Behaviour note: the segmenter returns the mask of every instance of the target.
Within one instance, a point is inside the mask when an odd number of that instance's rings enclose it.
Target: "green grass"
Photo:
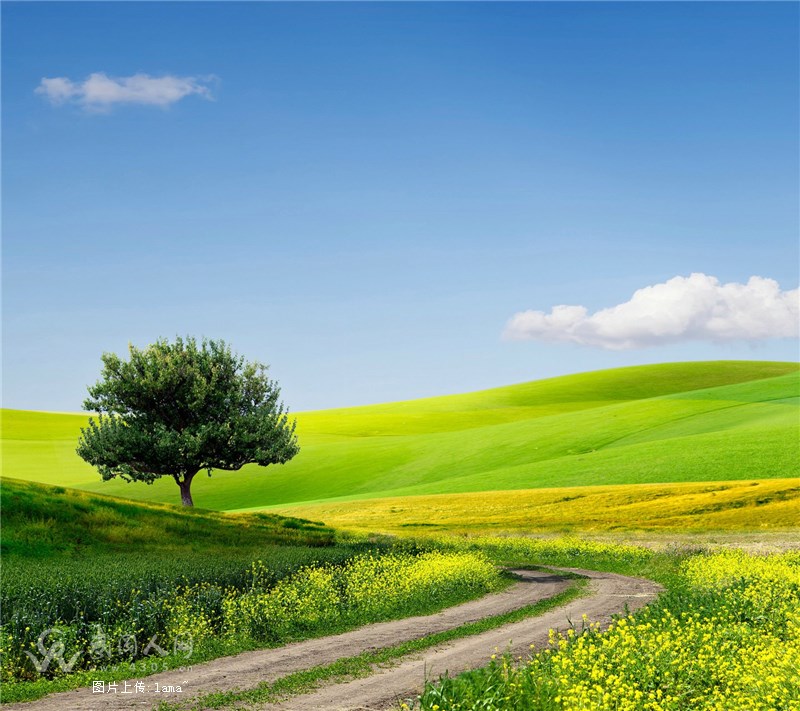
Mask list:
[[[334,542],[334,531],[319,523],[271,514],[229,514],[192,509],[166,504],[143,504],[80,491],[5,478],[0,485],[0,505],[2,509],[2,539],[0,547],[6,565],[12,565],[15,559],[48,559],[65,555],[82,558],[134,553],[139,556],[154,554],[186,555],[196,553],[209,557],[254,554],[274,546],[330,547]]]
[[[473,393],[372,406],[297,414],[301,453],[288,464],[264,469],[251,465],[240,472],[215,472],[213,478],[197,478],[193,491],[197,505],[220,510],[240,510],[305,503],[402,496],[574,486],[783,478],[800,476],[798,400],[800,393],[800,365],[749,360],[651,365],[579,374]],[[146,500],[168,502],[179,500],[175,483],[163,479],[152,486],[103,481],[73,453],[82,417],[6,410],[3,419],[4,475]]]

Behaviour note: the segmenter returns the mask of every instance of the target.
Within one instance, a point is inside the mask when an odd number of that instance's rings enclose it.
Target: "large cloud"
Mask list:
[[[775,280],[752,276],[746,284],[736,283],[721,284],[717,278],[700,273],[694,273],[687,277],[677,276],[665,282],[637,290],[627,302],[589,314],[585,306],[554,306],[549,313],[532,310],[516,313],[508,323],[503,336],[512,340],[540,340],[554,342],[569,342],[615,350],[635,348],[693,340],[721,341],[744,340],[755,341],[769,338],[798,337],[800,314],[800,290],[782,291]]]
[[[105,111],[118,104],[141,104],[165,107],[191,95],[198,95],[208,99],[212,98],[208,84],[213,81],[214,77],[181,77],[168,75],[156,77],[141,73],[126,77],[109,77],[104,72],[92,73],[84,82],[74,82],[66,77],[43,78],[36,90],[53,104],[60,105],[69,102],[78,104],[89,110]]]

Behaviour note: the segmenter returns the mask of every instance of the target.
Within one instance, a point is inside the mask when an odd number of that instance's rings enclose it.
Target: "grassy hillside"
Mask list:
[[[663,364],[586,373],[460,395],[296,415],[302,452],[287,465],[262,469],[252,466],[237,473],[221,472],[197,479],[192,491],[199,506],[225,510],[337,500],[573,486],[788,478],[800,476],[800,446],[798,410],[800,367],[797,363],[721,362]],[[151,486],[103,481],[73,453],[83,416],[6,411],[3,419],[4,475],[154,501],[177,502],[179,494],[174,482],[163,480]]]
[[[205,556],[228,556],[231,551],[261,551],[270,546],[325,546],[333,544],[334,532],[322,524],[270,514],[229,514],[198,510],[187,510],[180,506],[144,504],[63,488],[4,478],[0,490],[0,502],[2,506],[2,553],[6,562],[11,558],[47,558],[65,553],[82,557],[100,554],[175,554],[200,552]]]

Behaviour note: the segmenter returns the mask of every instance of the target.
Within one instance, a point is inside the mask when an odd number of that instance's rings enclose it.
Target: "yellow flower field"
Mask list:
[[[422,709],[504,711],[548,709],[618,711],[672,711],[702,709],[717,711],[798,711],[800,707],[800,553],[756,557],[736,550],[692,557],[682,564],[680,583],[657,602],[630,617],[617,620],[605,633],[590,624],[562,635],[551,633],[551,646],[519,667],[508,659],[494,661],[489,668],[429,686],[422,700]]]
[[[800,517],[800,478],[735,481],[562,487],[444,494],[329,502],[279,508],[280,513],[325,521],[335,527],[355,530],[418,533],[437,531],[459,532],[506,531],[563,533],[567,532],[646,531],[654,532],[765,531],[794,530]]]

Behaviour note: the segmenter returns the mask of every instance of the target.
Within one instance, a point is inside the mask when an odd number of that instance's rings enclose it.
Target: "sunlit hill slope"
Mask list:
[[[578,374],[472,393],[371,406],[296,414],[302,452],[289,464],[262,469],[252,465],[239,472],[220,472],[196,480],[194,491],[197,506],[225,510],[337,500],[571,486],[787,478],[800,476],[799,410],[800,372],[796,363],[725,361],[651,365]],[[151,485],[103,482],[73,451],[86,416],[4,410],[2,423],[3,475],[150,501],[177,502],[177,488],[170,479]]]

